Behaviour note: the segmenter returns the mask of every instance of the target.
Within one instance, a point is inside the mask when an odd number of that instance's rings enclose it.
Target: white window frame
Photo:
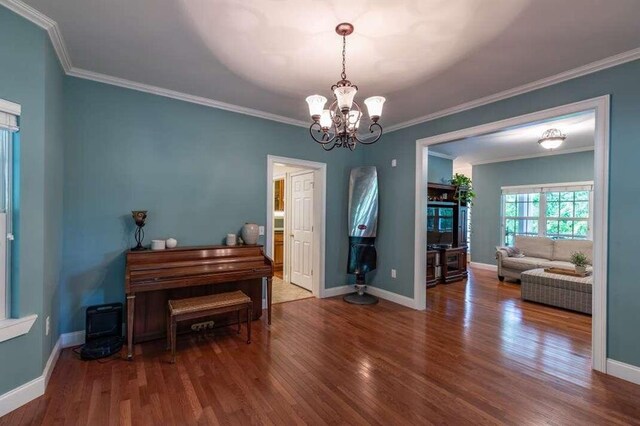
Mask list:
[[[6,198],[4,202],[6,209],[5,211],[0,210],[0,260],[0,322],[6,322],[11,315],[11,308],[10,304],[11,296],[11,266],[11,241],[13,240],[12,227],[12,199],[13,195],[12,168],[12,161],[13,155],[12,142],[13,138],[12,133],[19,131],[18,122],[21,111],[20,106],[11,102],[0,99],[0,129],[5,135],[8,130],[8,140],[0,139],[0,144],[6,143],[7,154],[5,159],[0,157],[0,161],[6,161],[6,167],[0,167],[0,170],[4,171],[4,176],[0,176],[0,183],[4,184],[6,191],[0,187],[0,193],[3,193]],[[2,334],[2,324],[0,324],[0,338]]]
[[[506,216],[504,209],[505,205],[505,195],[513,194],[536,193],[540,194],[538,221],[538,236],[547,236],[546,229],[546,224],[547,218],[546,214],[547,200],[546,193],[553,192],[566,192],[589,191],[589,217],[587,218],[588,230],[586,239],[593,240],[593,208],[594,198],[593,193],[594,181],[582,181],[580,182],[553,183],[547,184],[533,185],[505,186],[501,187],[501,197],[500,202],[501,220],[500,237],[501,245],[506,243],[506,222],[508,219],[523,220],[535,220],[535,217],[518,217]],[[563,220],[584,221],[584,218],[575,218],[562,218]],[[550,235],[551,238],[555,238],[555,235]]]

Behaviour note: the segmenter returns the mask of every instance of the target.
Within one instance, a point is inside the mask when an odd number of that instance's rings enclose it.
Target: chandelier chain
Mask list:
[[[343,35],[343,40],[342,59],[342,71],[341,76],[342,80],[346,80],[346,37],[347,36]]]

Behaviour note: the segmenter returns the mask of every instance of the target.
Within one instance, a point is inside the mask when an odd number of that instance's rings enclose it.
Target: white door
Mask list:
[[[291,178],[292,199],[291,252],[291,282],[312,292],[313,242],[313,213],[314,171],[293,175]]]

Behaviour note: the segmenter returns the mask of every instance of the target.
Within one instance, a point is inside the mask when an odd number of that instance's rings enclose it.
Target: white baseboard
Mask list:
[[[355,289],[353,285],[342,285],[344,286],[333,287],[324,289],[323,293],[321,297],[326,298],[338,296],[350,293],[355,291]]]
[[[612,376],[617,377],[630,382],[640,385],[640,367],[618,361],[611,359],[607,359],[606,373]]]
[[[60,337],[61,349],[84,344],[85,338],[85,330],[80,330],[74,332],[62,334]]]
[[[0,417],[1,417],[29,402],[38,397],[43,395],[59,356],[62,346],[63,336],[61,335],[54,346],[44,368],[42,375],[0,396]]]
[[[487,264],[486,263],[474,262],[473,261],[469,263],[469,266],[472,267],[479,269],[493,271],[497,271],[497,265]]]
[[[378,297],[410,308],[415,309],[416,305],[414,299],[391,292],[377,287],[367,285],[366,291],[371,294]]]

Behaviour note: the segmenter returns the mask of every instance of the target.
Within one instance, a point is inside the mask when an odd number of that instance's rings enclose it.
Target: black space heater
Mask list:
[[[123,345],[122,327],[123,309],[122,303],[110,303],[112,304],[95,305],[87,308],[86,314],[85,342],[80,351],[80,355],[83,360],[91,360],[110,356],[119,352]]]

